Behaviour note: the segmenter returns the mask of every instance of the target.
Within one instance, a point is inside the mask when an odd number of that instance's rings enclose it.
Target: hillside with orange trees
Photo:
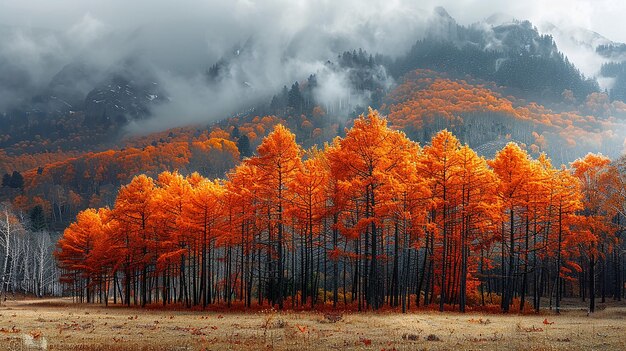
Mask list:
[[[39,204],[51,218],[51,222],[63,223],[72,218],[77,211],[89,205],[113,203],[115,188],[138,174],[145,173],[156,175],[164,169],[179,170],[183,172],[198,171],[215,176],[221,175],[239,160],[239,153],[236,144],[218,133],[204,133],[187,141],[177,140],[164,142],[139,148],[131,147],[94,153],[86,153],[80,156],[46,164],[40,167],[23,172],[24,184],[22,191],[13,199],[16,206],[24,210],[28,210]]]
[[[329,140],[337,134],[337,123],[320,122],[325,113],[318,107],[309,120],[305,115],[285,120],[275,116],[253,117],[245,119],[232,118],[208,127],[193,126],[173,129],[142,136],[131,136],[120,142],[120,146],[100,152],[62,152],[24,154],[10,157],[4,153],[0,154],[5,173],[20,172],[23,179],[23,185],[18,189],[3,187],[3,197],[12,201],[16,207],[28,212],[35,207],[41,207],[46,216],[46,221],[55,228],[62,228],[84,207],[113,204],[116,189],[136,175],[143,173],[154,176],[164,170],[177,171],[187,174],[198,171],[205,176],[218,177],[238,163],[241,158],[251,155],[251,151],[260,143],[260,139],[278,123],[288,124],[298,129],[309,143]]]
[[[416,70],[406,75],[400,85],[387,96],[385,108],[393,126],[406,131],[409,135],[421,140],[426,140],[440,129],[447,128],[454,131],[462,140],[476,147],[500,138],[512,138],[530,146],[536,152],[545,151],[550,154],[564,151],[574,158],[590,150],[603,151],[614,155],[613,146],[622,144],[625,136],[622,131],[626,126],[626,105],[620,101],[610,102],[606,95],[598,93],[591,93],[584,102],[577,103],[569,91],[563,92],[563,101],[555,105],[562,113],[533,102],[527,102],[509,95],[505,97],[504,89],[492,83],[479,82],[469,77],[465,80],[449,78],[446,74],[425,70]],[[557,154],[553,154],[564,162],[568,160]]]

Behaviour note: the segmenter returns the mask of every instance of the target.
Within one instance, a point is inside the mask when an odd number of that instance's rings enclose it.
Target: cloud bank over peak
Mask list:
[[[346,88],[345,73],[328,71],[324,64],[342,51],[362,48],[373,54],[383,53],[392,57],[404,54],[416,40],[433,30],[432,16],[443,18],[442,10],[461,25],[482,21],[498,23],[514,18],[528,19],[536,23],[574,24],[600,32],[617,41],[626,41],[626,35],[617,24],[626,7],[622,2],[609,0],[540,1],[454,0],[428,1],[394,0],[348,1],[278,0],[250,0],[216,1],[182,0],[174,2],[113,0],[102,2],[87,0],[23,0],[3,1],[0,21],[3,40],[0,44],[0,111],[23,101],[27,96],[45,88],[49,81],[69,63],[80,63],[99,75],[114,71],[130,58],[143,62],[168,93],[168,103],[155,107],[153,120],[137,129],[148,131],[187,123],[206,122],[233,112],[233,104],[245,106],[267,97],[294,81],[305,79],[310,73],[320,73],[320,80],[334,95],[352,98]],[[587,76],[594,75],[602,61],[554,34],[557,42]],[[221,79],[212,85],[206,85],[206,72],[214,64],[226,58]],[[329,93],[318,90],[318,95],[323,101]]]

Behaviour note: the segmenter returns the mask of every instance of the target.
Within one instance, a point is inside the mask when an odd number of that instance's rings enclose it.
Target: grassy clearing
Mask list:
[[[0,350],[19,350],[36,349],[43,346],[50,350],[236,350],[244,349],[293,350],[359,349],[364,350],[622,350],[626,349],[626,304],[612,304],[591,316],[576,305],[569,305],[569,310],[558,316],[546,312],[540,315],[511,315],[476,313],[461,314],[452,312],[440,313],[429,311],[401,314],[393,312],[371,313],[278,312],[270,310],[242,313],[161,310],[72,304],[68,299],[28,300],[8,302],[0,308]]]

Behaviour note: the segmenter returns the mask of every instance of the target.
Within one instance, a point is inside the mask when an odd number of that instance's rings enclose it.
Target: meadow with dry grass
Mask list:
[[[511,314],[461,313],[424,311],[402,314],[396,312],[364,313],[280,312],[273,310],[261,310],[253,312],[194,311],[146,309],[77,304],[66,299],[6,301],[0,308],[0,350],[242,350],[325,350],[330,349],[391,350],[626,350],[626,305],[610,304],[589,317],[583,307],[572,305],[560,315],[550,313],[519,315]]]

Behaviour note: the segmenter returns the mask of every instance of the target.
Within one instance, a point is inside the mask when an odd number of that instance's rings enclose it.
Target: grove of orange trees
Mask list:
[[[196,173],[163,172],[154,178],[141,174],[120,189],[112,208],[88,209],[79,213],[58,243],[56,254],[67,292],[83,301],[142,305],[155,304],[206,307],[211,304],[289,308],[379,309],[387,306],[404,311],[423,306],[438,306],[440,311],[498,305],[502,311],[539,309],[543,301],[558,309],[564,295],[590,299],[593,312],[595,296],[621,298],[623,281],[620,231],[624,216],[624,170],[602,155],[590,154],[568,166],[555,167],[545,154],[533,159],[521,146],[511,142],[488,161],[446,130],[439,131],[424,147],[410,140],[404,133],[388,128],[387,120],[371,109],[367,116],[359,116],[345,135],[318,149],[303,150],[290,130],[279,124],[262,140],[256,155],[245,159],[222,179],[208,179]]]

